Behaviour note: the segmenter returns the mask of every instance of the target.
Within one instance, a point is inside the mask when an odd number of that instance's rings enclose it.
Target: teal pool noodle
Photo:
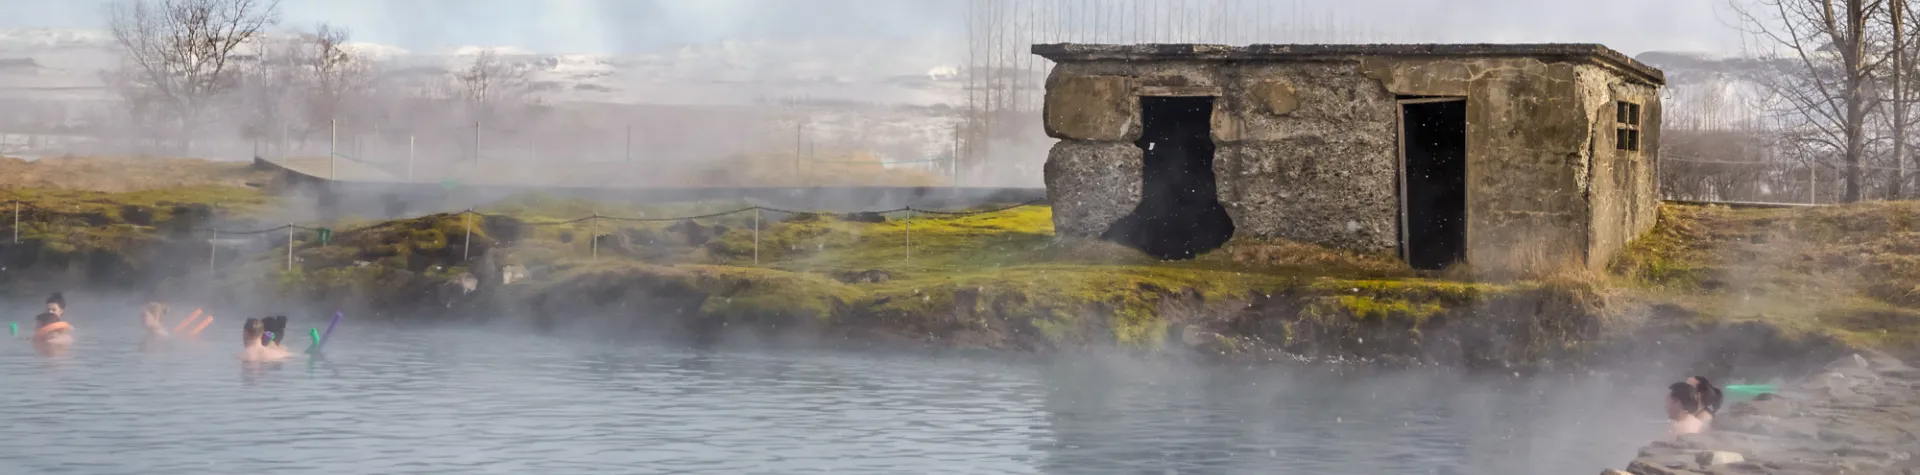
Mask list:
[[[1729,392],[1755,394],[1777,392],[1777,386],[1769,384],[1759,384],[1757,385],[1726,385],[1723,389]]]
[[[307,351],[309,353],[316,351],[319,346],[321,337],[318,328],[310,328],[309,333],[312,341]]]
[[[10,336],[17,336],[18,332],[18,323],[9,323],[9,330]]]

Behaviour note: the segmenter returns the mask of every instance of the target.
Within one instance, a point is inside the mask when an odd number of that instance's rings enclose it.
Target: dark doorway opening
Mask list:
[[[1103,235],[1103,239],[1126,245],[1162,259],[1188,259],[1224,245],[1234,234],[1234,224],[1217,198],[1217,186],[1213,169],[1215,149],[1211,134],[1212,97],[1141,97],[1143,134],[1135,144],[1143,150],[1143,188],[1140,202],[1134,211],[1115,222]]]
[[[1466,258],[1467,229],[1466,178],[1466,100],[1458,98],[1402,99],[1402,189],[1401,244],[1403,255],[1411,267],[1418,269],[1441,269]]]

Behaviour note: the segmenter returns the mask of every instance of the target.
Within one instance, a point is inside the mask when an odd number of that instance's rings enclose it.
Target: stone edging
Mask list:
[[[1920,370],[1878,352],[1863,352],[1830,363],[1824,372],[1788,386],[1768,399],[1734,404],[1720,411],[1709,432],[1681,436],[1678,441],[1659,441],[1643,448],[1625,471],[1605,470],[1601,475],[1848,474],[1920,475],[1920,404]]]

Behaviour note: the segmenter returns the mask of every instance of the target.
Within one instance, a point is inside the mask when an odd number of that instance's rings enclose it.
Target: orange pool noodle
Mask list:
[[[195,337],[211,323],[214,317],[212,315],[208,315],[187,335],[190,337]]]
[[[178,324],[171,332],[175,334],[179,334],[198,318],[202,313],[202,309],[196,308],[192,313]]]

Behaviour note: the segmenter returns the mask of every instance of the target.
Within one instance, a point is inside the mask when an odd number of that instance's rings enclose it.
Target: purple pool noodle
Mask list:
[[[323,333],[320,341],[315,343],[312,351],[318,351],[323,345],[331,340],[331,333],[332,333],[343,316],[341,312],[336,312],[325,332]]]
[[[271,331],[267,331],[263,334],[261,343],[264,345],[271,343],[275,334]]]

